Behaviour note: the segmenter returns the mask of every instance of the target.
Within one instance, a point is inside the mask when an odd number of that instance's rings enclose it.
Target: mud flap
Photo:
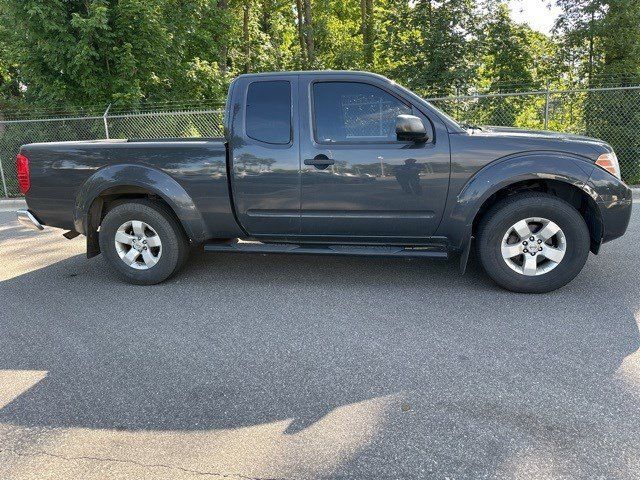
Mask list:
[[[88,232],[87,239],[86,251],[86,255],[88,259],[92,258],[100,254],[101,252],[99,244],[99,234],[96,230],[91,232]]]
[[[69,240],[73,239],[80,235],[80,233],[74,230],[70,230],[63,234],[63,238],[64,237]]]
[[[460,258],[460,265],[459,263],[460,274],[463,275],[465,274],[471,247],[473,243],[474,236],[470,236],[463,249]]]

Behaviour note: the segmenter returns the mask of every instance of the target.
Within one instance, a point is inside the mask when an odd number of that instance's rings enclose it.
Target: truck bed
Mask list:
[[[20,152],[28,157],[31,177],[31,187],[25,197],[31,210],[37,212],[38,218],[45,225],[71,230],[77,229],[82,220],[75,217],[79,205],[89,196],[96,195],[96,189],[105,189],[98,194],[107,194],[124,186],[155,185],[155,190],[150,194],[169,197],[167,190],[171,188],[183,190],[180,201],[186,204],[190,201],[204,226],[203,239],[233,237],[241,233],[232,212],[227,174],[227,152],[225,138],[193,138],[183,139],[170,138],[166,139],[123,139],[26,144]]]

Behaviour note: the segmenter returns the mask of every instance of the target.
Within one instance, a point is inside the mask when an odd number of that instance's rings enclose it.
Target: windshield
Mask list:
[[[448,127],[456,129],[463,131],[464,129],[458,122],[446,113],[429,102],[423,98],[417,95],[410,90],[394,82],[395,87],[399,89],[406,95],[416,102],[423,105],[436,114],[441,118]]]
[[[452,123],[461,128],[463,128],[459,122],[458,122],[452,117],[442,110],[436,107],[430,102],[426,100],[423,99],[424,102],[439,113],[439,115],[443,117],[448,121]]]

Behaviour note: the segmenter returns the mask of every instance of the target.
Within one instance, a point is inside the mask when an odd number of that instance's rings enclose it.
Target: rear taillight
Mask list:
[[[19,154],[16,157],[17,175],[19,187],[22,193],[26,194],[30,188],[30,181],[29,160],[25,155]]]

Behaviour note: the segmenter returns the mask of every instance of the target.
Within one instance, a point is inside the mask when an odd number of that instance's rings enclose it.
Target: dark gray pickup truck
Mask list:
[[[132,283],[153,284],[165,280],[183,265],[191,248],[203,245],[206,251],[416,257],[444,257],[457,252],[463,272],[472,246],[485,270],[498,285],[517,292],[547,292],[565,285],[581,271],[590,251],[598,254],[601,244],[624,234],[630,219],[632,192],[621,180],[617,159],[611,147],[600,140],[578,136],[503,128],[461,126],[421,98],[384,77],[368,73],[328,71],[241,75],[230,85],[225,116],[225,138],[90,141],[23,145],[17,158],[19,181],[30,209],[17,212],[20,220],[39,229],[45,225],[67,229],[66,237],[86,235],[88,257],[101,253],[115,270]]]

